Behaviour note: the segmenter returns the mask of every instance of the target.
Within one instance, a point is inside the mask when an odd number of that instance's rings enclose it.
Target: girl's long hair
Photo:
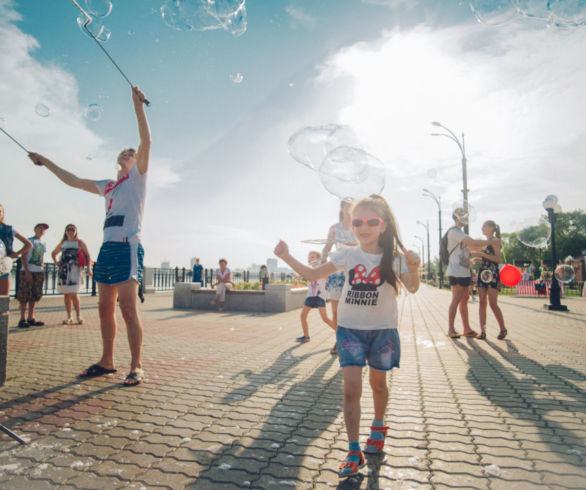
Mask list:
[[[77,228],[74,224],[70,224],[66,225],[63,237],[61,241],[61,244],[65,241],[67,240],[67,233],[66,231],[68,227],[72,227],[75,228],[75,238],[77,241],[78,237],[78,233]]]
[[[501,237],[500,226],[496,224],[493,220],[489,220],[484,223],[484,224],[493,228],[494,229],[494,233],[496,237],[496,238],[500,239]]]
[[[379,244],[383,250],[383,254],[380,265],[380,276],[382,282],[386,281],[393,287],[398,295],[397,277],[393,269],[393,264],[394,258],[398,253],[398,248],[404,248],[399,237],[397,224],[394,216],[388,204],[385,199],[378,195],[373,194],[357,203],[353,208],[362,207],[368,207],[372,209],[382,218],[386,225],[386,229],[379,237]]]

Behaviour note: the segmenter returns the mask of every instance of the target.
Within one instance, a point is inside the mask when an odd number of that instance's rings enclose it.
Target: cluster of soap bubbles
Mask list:
[[[575,28],[586,25],[586,2],[582,0],[470,0],[469,4],[478,21],[484,24],[499,26],[517,18],[533,19],[558,28],[567,29]]]
[[[351,128],[343,125],[330,124],[325,126],[301,128],[288,139],[288,147],[290,155],[298,162],[317,172],[326,190],[341,199],[351,198],[358,199],[363,198],[371,194],[380,194],[384,188],[386,175],[384,164],[374,156],[363,150],[355,134]]]
[[[82,13],[77,17],[77,23],[83,33],[89,37],[93,37],[88,33],[88,29],[98,41],[105,42],[109,40],[111,33],[109,29],[103,25],[101,19],[110,15],[113,7],[111,0],[84,0],[82,7],[90,15],[91,19],[88,24],[88,18]]]
[[[200,31],[220,29],[224,29],[236,37],[245,33],[247,27],[246,0],[167,0],[160,9],[164,23],[174,29],[182,31]]]
[[[516,232],[516,236],[521,243],[532,248],[547,248],[551,233],[549,224],[543,221],[539,222],[527,220],[520,224]]]

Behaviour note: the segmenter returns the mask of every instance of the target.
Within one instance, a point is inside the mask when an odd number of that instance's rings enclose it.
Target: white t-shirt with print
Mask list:
[[[46,252],[46,244],[42,241],[34,236],[27,239],[32,243],[32,247],[27,253],[26,258],[28,266],[28,270],[31,272],[43,272],[44,255]]]
[[[135,163],[127,174],[117,181],[109,180],[94,181],[99,193],[105,197],[106,216],[103,242],[140,241],[140,235],[142,227],[142,221],[146,196],[146,189],[147,173],[141,175]]]
[[[471,256],[468,247],[460,243],[465,239],[470,238],[469,236],[460,229],[455,227],[448,231],[448,239],[447,244],[448,252],[453,251],[450,256],[447,271],[447,276],[458,277],[471,277],[470,266],[470,260]]]
[[[381,284],[380,273],[380,262],[383,254],[374,254],[366,253],[359,246],[342,248],[330,254],[330,260],[337,268],[346,272],[344,285],[338,306],[338,324],[343,327],[351,329],[364,330],[398,328],[398,310],[395,289],[386,281]],[[400,275],[408,273],[406,263],[400,256],[395,256],[393,266],[398,281]]]
[[[318,297],[326,301],[326,279],[320,279],[316,281],[308,281],[307,284],[308,289],[307,293],[307,297]]]

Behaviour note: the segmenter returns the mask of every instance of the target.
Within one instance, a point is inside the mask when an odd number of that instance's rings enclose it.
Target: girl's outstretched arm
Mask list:
[[[401,275],[400,279],[403,284],[410,293],[415,293],[419,288],[420,282],[419,273],[420,259],[417,253],[407,250],[405,252],[404,259],[406,260],[407,268],[408,272]]]
[[[138,125],[139,138],[140,140],[136,155],[136,162],[137,168],[141,174],[147,173],[150,155],[151,141],[151,134],[144,106],[145,94],[135,85],[132,89],[132,98]]]
[[[37,153],[32,152],[27,155],[33,162],[38,165],[44,166],[66,184],[72,187],[84,190],[88,192],[94,193],[99,195],[100,193],[94,182],[92,180],[79,178],[74,174],[63,169],[47,158]]]
[[[337,271],[337,269],[333,263],[328,262],[317,267],[313,268],[300,262],[289,253],[288,245],[282,240],[275,246],[274,254],[285,262],[298,273],[309,281],[313,281],[328,277]]]

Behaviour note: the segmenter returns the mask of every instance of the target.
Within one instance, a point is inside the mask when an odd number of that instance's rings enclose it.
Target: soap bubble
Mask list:
[[[86,25],[87,19],[84,14],[80,14],[77,18],[77,23],[83,33],[92,39],[92,35],[88,34],[88,30],[93,34],[94,38],[101,42],[106,42],[110,39],[111,34],[110,30],[95,19],[93,19]]]
[[[4,257],[0,258],[0,276],[5,275],[11,272],[12,268],[12,259],[9,257]]]
[[[232,82],[238,84],[242,82],[244,77],[243,76],[242,74],[238,72],[239,73],[234,74],[230,74],[229,77]]]
[[[486,283],[490,283],[493,281],[494,277],[492,271],[488,269],[483,269],[480,273],[479,277],[482,282]]]
[[[556,267],[554,274],[557,280],[562,283],[567,283],[572,281],[575,277],[575,272],[572,266],[565,264],[561,264]]]
[[[375,157],[361,149],[344,146],[340,146],[328,153],[319,169],[320,178],[327,191],[341,199],[350,197],[357,199],[364,198],[371,194],[380,194],[385,187],[385,169],[383,163]]]
[[[586,25],[586,1],[582,0],[551,0],[546,3],[556,26],[561,27],[577,27]]]
[[[226,19],[230,17],[240,9],[244,8],[245,4],[245,0],[203,0],[203,3],[207,11],[211,14],[221,19]]]
[[[518,228],[516,232],[516,236],[521,243],[532,248],[545,248],[548,246],[548,242],[550,238],[550,226],[544,222],[535,223],[535,221],[528,220],[530,221],[524,221]]]
[[[505,24],[517,16],[517,9],[512,0],[471,0],[469,3],[471,9],[479,22],[487,25],[498,26]]]
[[[238,37],[245,33],[247,28],[247,13],[243,3],[241,8],[240,8],[224,21],[224,29],[231,33],[234,37]]]
[[[47,117],[49,116],[51,111],[50,110],[47,106],[41,103],[38,103],[35,107],[35,111],[39,116],[43,117]]]
[[[476,210],[473,206],[468,203],[468,210],[464,209],[462,201],[457,201],[451,204],[452,214],[458,217],[463,224],[469,224],[476,221],[477,215]]]
[[[515,0],[516,6],[520,14],[528,18],[547,21],[550,17],[550,13],[548,9],[548,2],[541,0]]]
[[[109,0],[85,0],[86,11],[95,16],[100,17],[106,17],[111,13],[112,9],[112,2]]]
[[[102,115],[103,111],[102,107],[98,104],[91,104],[85,109],[84,114],[85,118],[91,121],[96,121],[100,120]]]
[[[351,128],[347,126],[332,124],[318,127],[305,127],[299,130],[290,137],[288,141],[288,147],[290,155],[297,161],[314,170],[318,170],[327,154],[338,146],[346,146],[355,147],[359,146],[357,138]]]
[[[206,8],[205,0],[167,0],[160,9],[162,18],[166,25],[180,31],[189,31],[194,30],[203,31],[223,28],[223,26],[219,19],[210,13]]]

